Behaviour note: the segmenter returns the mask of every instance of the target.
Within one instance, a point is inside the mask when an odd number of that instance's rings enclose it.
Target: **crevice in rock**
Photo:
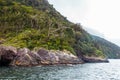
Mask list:
[[[5,59],[4,56],[1,56],[0,63],[0,67],[3,66],[9,66],[12,61],[13,60],[7,59]]]

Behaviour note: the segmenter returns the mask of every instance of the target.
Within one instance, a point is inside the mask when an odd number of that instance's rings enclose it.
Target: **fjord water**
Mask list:
[[[48,66],[40,67],[42,66],[34,67],[28,67],[30,68],[22,67],[1,67],[0,70],[0,79],[4,80],[5,79],[12,80],[16,79],[21,80],[120,80],[120,60],[118,59],[114,60],[116,59],[112,59],[111,58],[110,63],[89,63],[76,65],[70,66],[72,65],[52,66]]]

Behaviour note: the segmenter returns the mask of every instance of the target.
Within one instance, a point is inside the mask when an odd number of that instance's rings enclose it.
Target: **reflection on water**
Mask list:
[[[16,67],[12,67],[8,68],[4,67],[0,68],[0,79],[8,79],[6,78],[13,80],[11,79],[27,80],[120,80],[120,60],[110,60],[110,63],[92,63],[82,64],[70,66],[52,66],[36,67],[26,68],[24,67],[20,68]]]

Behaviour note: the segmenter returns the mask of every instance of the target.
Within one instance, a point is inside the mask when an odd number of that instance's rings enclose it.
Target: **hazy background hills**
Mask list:
[[[76,1],[70,0],[65,0],[67,1],[61,0],[56,1],[54,0],[49,0],[50,3],[53,4],[56,9],[65,16],[71,21],[76,23],[80,23],[84,26],[90,29],[86,29],[87,31],[91,33],[95,33],[94,35],[96,34],[108,40],[109,41],[111,41],[116,44],[120,46],[120,36],[119,38],[120,33],[119,29],[120,23],[119,25],[120,18],[120,14],[119,16],[120,11],[120,7],[119,2],[120,4],[119,0],[95,0],[97,1],[93,0],[74,0]],[[102,34],[99,34],[100,33]]]

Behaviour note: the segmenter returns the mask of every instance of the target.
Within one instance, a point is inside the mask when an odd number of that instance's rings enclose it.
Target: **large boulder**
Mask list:
[[[9,46],[8,47],[2,46],[0,46],[0,66],[9,66],[17,55],[17,49],[13,47]]]
[[[50,55],[48,50],[43,49],[39,49],[41,50],[38,50],[37,54],[39,55],[41,60],[41,64],[42,64],[46,65],[51,64],[51,57],[49,57],[53,54]],[[55,56],[54,55],[54,57],[55,57]]]
[[[41,60],[41,64],[46,65],[54,64],[58,64],[59,60],[59,59],[55,54],[55,53],[49,51],[44,49],[40,49],[37,53],[38,53],[39,56],[40,54]]]
[[[79,58],[68,51],[54,51],[54,53],[55,53],[59,60],[59,64],[75,64],[82,63],[82,60],[80,59]]]
[[[41,60],[41,64],[45,64],[43,65],[47,64],[45,65],[49,64],[47,65],[52,64],[75,64],[82,63],[82,59],[81,61],[79,58],[68,51],[64,51],[54,50],[50,50],[40,49],[38,52],[39,56],[40,54]]]
[[[35,52],[31,51],[27,48],[22,48],[24,49],[19,49],[17,53],[17,56],[13,62],[14,65],[19,66],[34,66],[39,64],[40,60],[40,56]]]

